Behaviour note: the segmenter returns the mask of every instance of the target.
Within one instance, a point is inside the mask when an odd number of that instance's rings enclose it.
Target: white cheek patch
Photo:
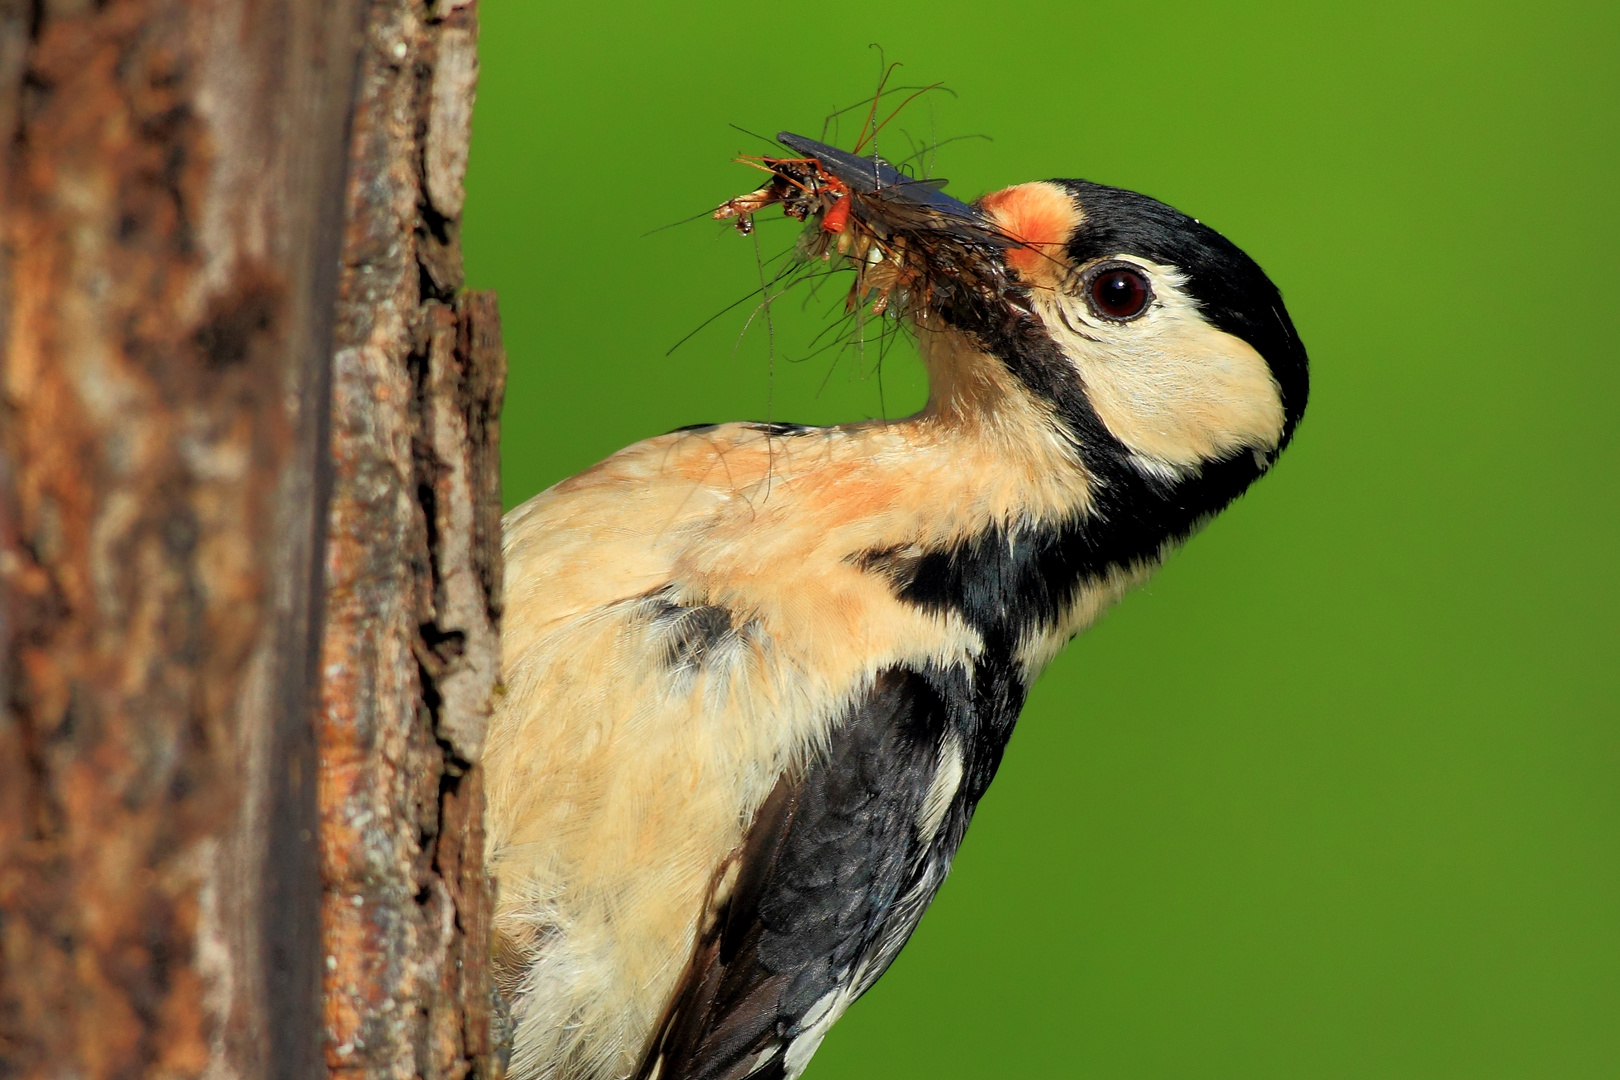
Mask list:
[[[1227,457],[1243,449],[1268,451],[1276,447],[1286,421],[1280,391],[1264,359],[1251,345],[1204,322],[1193,301],[1178,289],[1181,279],[1172,269],[1132,259],[1150,273],[1156,296],[1152,309],[1138,320],[1119,325],[1092,316],[1083,298],[1052,291],[1036,291],[1033,302],[1048,331],[1078,369],[1092,408],[1111,433],[1132,451],[1142,472],[1172,481],[1196,471],[1203,463]]]

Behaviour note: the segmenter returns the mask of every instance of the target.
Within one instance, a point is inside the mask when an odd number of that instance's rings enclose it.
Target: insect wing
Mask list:
[[[787,132],[782,132],[777,135],[780,142],[805,156],[815,158],[825,172],[841,181],[854,191],[867,196],[879,195],[897,202],[908,202],[943,216],[979,224],[983,219],[981,212],[943,192],[944,180],[919,180],[905,175],[877,157],[860,157],[820,142]]]

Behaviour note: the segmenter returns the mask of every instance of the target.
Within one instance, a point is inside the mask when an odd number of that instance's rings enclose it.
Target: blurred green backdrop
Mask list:
[[[465,239],[471,283],[499,289],[511,362],[504,451],[509,505],[637,439],[694,421],[752,418],[824,422],[914,410],[924,393],[913,357],[891,353],[879,389],[874,352],[804,357],[825,308],[777,307],[775,360],[743,304],[666,358],[671,343],[758,283],[753,244],[707,220],[643,236],[752,187],[757,175],[730,160],[765,148],[728,126],[818,134],[824,115],[870,92],[881,42],[907,83],[946,81],[955,92],[910,107],[880,148],[983,133],[939,148],[936,168],[960,198],[1028,179],[1076,175],[1149,192],[1216,226],[1255,256],[1281,286],[1313,359],[1313,400],[1298,439],[1277,470],[1056,663],[1037,689],[947,887],[894,969],[830,1035],[809,1078],[855,1077],[1620,1077],[1620,635],[1616,631],[1620,497],[1620,272],[1620,5],[1591,4],[1068,4],[626,5],[484,0],[480,86]],[[761,220],[766,255],[790,243],[794,228]]]

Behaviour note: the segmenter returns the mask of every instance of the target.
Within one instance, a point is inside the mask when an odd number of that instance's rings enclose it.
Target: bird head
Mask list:
[[[1309,385],[1306,354],[1275,286],[1253,260],[1213,229],[1148,196],[1081,180],[1025,183],[989,194],[975,204],[990,229],[1011,241],[1000,252],[1009,279],[1000,320],[968,317],[963,328],[1074,427],[1076,437],[1116,441],[1134,466],[1166,480],[1196,473],[1209,464],[1248,453],[1266,468],[1290,440],[1305,408]]]
[[[1095,512],[1114,517],[1116,535],[1128,520],[1140,523],[1140,557],[1159,541],[1180,539],[1242,492],[1287,447],[1305,409],[1309,387],[1307,357],[1277,288],[1253,260],[1214,229],[1149,196],[1082,180],[1049,180],[1008,187],[966,205],[943,192],[944,181],[909,178],[876,156],[863,158],[789,132],[777,137],[799,157],[760,159],[772,182],[716,210],[746,228],[751,213],[778,202],[789,215],[810,222],[799,247],[804,256],[847,260],[856,275],[849,302],[902,312],[914,329],[930,378],[930,410],[942,415],[988,417],[1015,438],[1058,440],[1087,475]]]

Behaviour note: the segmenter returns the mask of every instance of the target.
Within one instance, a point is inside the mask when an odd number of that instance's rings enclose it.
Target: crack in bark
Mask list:
[[[372,4],[354,138],[335,365],[333,451],[337,468],[331,519],[321,738],[321,785],[328,1068],[342,1077],[497,1076],[501,1065],[488,1028],[489,887],[482,870],[482,774],[476,763],[498,666],[499,560],[498,416],[505,378],[494,297],[461,293],[459,219],[436,211],[429,190],[434,104],[445,97],[440,65],[448,39],[471,44],[477,33],[471,5],[424,6],[376,1]],[[470,116],[472,73],[463,54],[454,90]],[[449,136],[468,138],[465,124]]]

